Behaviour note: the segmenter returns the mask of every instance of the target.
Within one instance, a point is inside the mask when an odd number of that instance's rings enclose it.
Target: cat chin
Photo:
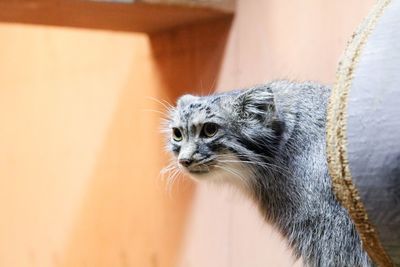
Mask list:
[[[226,185],[230,185],[234,189],[239,191],[243,194],[247,196],[251,197],[251,191],[248,182],[242,179],[238,179],[237,175],[232,175],[232,171],[228,173],[226,170],[214,168],[207,172],[197,173],[192,173],[188,172],[190,178],[196,182],[210,184],[219,186]],[[243,178],[248,177],[247,173],[245,169],[234,170],[234,172],[240,174]]]
[[[198,177],[196,176],[202,177],[208,175],[214,171],[214,167],[213,166],[209,166],[205,167],[196,166],[194,167],[185,168],[185,171],[191,175],[191,176]]]
[[[211,178],[213,171],[211,170],[204,170],[198,171],[200,170],[193,171],[187,170],[190,176],[196,180],[204,180],[209,178],[212,179],[212,176]]]
[[[196,170],[192,171],[188,170],[187,171],[192,178],[196,180],[200,180],[204,181],[205,180],[216,183],[236,183],[241,181],[237,179],[237,175],[233,175],[236,173],[238,174],[242,172],[242,170],[238,170],[232,169],[230,171],[226,171],[226,169],[214,168],[210,168],[206,170]]]
[[[201,175],[208,174],[211,172],[208,170],[202,170],[190,171],[190,170],[188,171],[190,175]]]

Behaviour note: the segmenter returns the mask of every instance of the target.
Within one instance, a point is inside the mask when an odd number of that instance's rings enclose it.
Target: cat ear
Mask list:
[[[187,94],[182,96],[178,99],[177,104],[177,106],[180,107],[186,106],[186,105],[195,101],[199,97],[195,96],[188,94]]]
[[[240,94],[236,99],[235,103],[240,115],[247,117],[261,117],[265,118],[265,114],[275,111],[273,94],[271,90],[267,87],[258,87],[249,89]]]

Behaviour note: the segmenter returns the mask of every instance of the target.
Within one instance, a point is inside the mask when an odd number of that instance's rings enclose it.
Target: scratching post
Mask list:
[[[348,210],[362,239],[364,247],[374,262],[380,266],[395,266],[400,265],[400,0],[384,0],[378,2],[350,41],[339,66],[337,73],[337,79],[331,95],[328,111],[327,138],[327,153],[329,168],[335,193],[338,199]]]

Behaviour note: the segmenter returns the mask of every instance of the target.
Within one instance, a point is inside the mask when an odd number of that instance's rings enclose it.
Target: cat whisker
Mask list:
[[[228,154],[228,155],[219,156],[220,160],[232,160],[237,162],[235,163],[245,163],[255,165],[262,167],[268,171],[274,170],[275,171],[279,171],[283,173],[283,174],[290,175],[291,173],[288,169],[282,166],[281,166],[267,162],[254,159],[255,157],[251,156],[254,160],[238,160],[238,158]],[[237,153],[239,157],[240,156],[249,157],[248,155]],[[266,156],[262,156],[261,158],[265,158],[267,161],[267,159],[271,161],[271,159],[270,158]]]
[[[149,96],[145,97],[150,100],[152,100],[158,103],[164,107],[165,109],[169,111],[175,109],[175,107],[167,101],[163,99],[160,99],[160,100],[156,98]]]
[[[182,171],[179,167],[175,160],[171,160],[171,162],[160,171],[161,177],[162,175],[162,180],[166,181],[166,192],[167,190],[169,196],[173,195],[172,194],[172,189],[177,179],[178,180],[180,178]]]
[[[170,197],[172,195],[173,187],[176,181],[176,180],[180,178],[181,171],[177,168],[175,168],[172,172],[171,177],[170,175],[167,181],[167,191]]]
[[[260,162],[254,161],[255,162],[250,161],[234,160],[219,160],[220,162],[231,163],[237,163],[248,164],[256,166],[261,167],[268,170],[272,169],[276,171],[280,171],[286,174],[289,174],[289,172],[284,168],[277,165],[264,162]]]
[[[243,184],[247,185],[248,182],[246,178],[245,178],[236,171],[231,168],[227,167],[229,166],[217,164],[215,165],[213,165],[217,168],[219,168],[223,170],[232,174],[238,178],[239,178],[239,179]]]
[[[142,111],[149,112],[151,112],[162,115],[164,118],[162,119],[166,120],[168,119],[166,119],[168,115],[164,112],[158,110],[150,109],[142,109]]]

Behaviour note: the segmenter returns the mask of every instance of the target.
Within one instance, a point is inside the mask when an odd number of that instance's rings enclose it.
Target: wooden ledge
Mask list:
[[[0,22],[22,23],[85,28],[152,33],[161,31],[187,24],[191,24],[214,19],[232,16],[234,7],[233,0],[143,0],[139,1],[131,0],[9,0],[0,2]]]

